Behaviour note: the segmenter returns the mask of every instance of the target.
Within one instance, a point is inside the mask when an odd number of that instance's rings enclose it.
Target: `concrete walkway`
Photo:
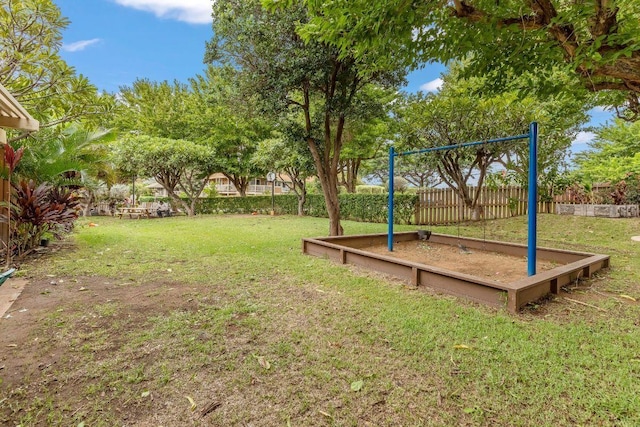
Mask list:
[[[27,283],[27,280],[19,278],[9,278],[5,283],[0,286],[0,318],[5,316],[5,315],[9,310],[13,303],[20,295]]]

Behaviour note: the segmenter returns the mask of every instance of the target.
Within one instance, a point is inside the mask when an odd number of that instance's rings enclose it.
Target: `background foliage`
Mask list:
[[[387,208],[388,194],[339,194],[341,218],[358,221],[382,223],[387,222]],[[268,213],[272,206],[271,196],[253,196],[244,198],[240,197],[222,197],[202,199],[198,206],[198,212],[202,214],[218,213],[233,214],[249,214],[254,212],[264,214]],[[413,221],[413,217],[418,199],[417,195],[405,195],[395,194],[394,199],[394,216],[397,222],[409,224]],[[323,195],[309,194],[305,206],[305,215],[319,217],[328,217]],[[297,215],[297,197],[293,195],[277,195],[275,199],[276,214]]]

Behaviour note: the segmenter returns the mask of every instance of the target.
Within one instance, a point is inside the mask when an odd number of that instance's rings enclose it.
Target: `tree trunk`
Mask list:
[[[86,217],[90,216],[91,210],[92,205],[93,205],[94,198],[94,194],[92,191],[88,191],[89,194],[87,203],[84,210],[83,215]]]
[[[340,214],[338,193],[338,179],[337,170],[333,168],[333,174],[326,172],[327,166],[318,155],[318,152],[313,139],[309,139],[309,144],[316,163],[319,181],[322,189],[329,220],[329,236],[342,236],[344,231],[340,223]]]
[[[195,212],[194,208],[177,195],[174,191],[168,193],[170,200],[174,202],[173,205],[180,206],[183,208],[188,216],[194,216]]]
[[[328,195],[325,191],[325,200],[327,211],[329,218],[329,236],[340,236],[344,234],[344,230],[340,222],[340,218],[339,201],[337,196],[337,192],[332,195]]]
[[[304,207],[306,200],[306,190],[304,187],[301,192],[297,195],[298,197],[298,216],[304,216]]]
[[[246,197],[246,195],[250,180],[250,178],[245,176],[240,176],[229,174],[223,172],[223,175],[229,179],[233,184],[241,197]]]
[[[340,154],[342,147],[342,135],[346,118],[342,115],[338,118],[334,137],[331,127],[332,121],[331,111],[326,110],[324,120],[324,131],[323,150],[319,150],[315,139],[309,135],[306,139],[313,158],[319,180],[322,188],[329,220],[329,236],[343,236],[344,230],[340,223],[340,214],[338,192],[338,170]],[[310,103],[309,88],[305,87],[303,91],[304,101],[303,109],[307,133],[311,135],[313,129],[310,111]],[[328,97],[332,98],[336,82],[335,78],[340,67],[336,66],[331,81],[332,89],[328,91]]]
[[[347,159],[340,165],[341,173],[341,180],[340,184],[346,189],[347,193],[352,194],[356,193],[357,176],[361,161],[360,159]]]

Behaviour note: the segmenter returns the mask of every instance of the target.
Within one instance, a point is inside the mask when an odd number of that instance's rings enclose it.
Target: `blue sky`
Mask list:
[[[137,78],[147,78],[153,81],[174,80],[184,81],[203,71],[204,65],[202,61],[206,42],[211,38],[211,0],[53,0],[71,22],[63,36],[62,57],[101,90],[117,92],[120,86],[130,86]],[[434,64],[411,73],[406,90],[411,92],[437,90],[440,83],[439,76],[446,69],[441,64]],[[611,113],[597,109],[592,112],[592,125],[599,125],[611,118]],[[572,148],[575,152],[585,149],[586,143],[593,135],[585,132],[579,135]]]

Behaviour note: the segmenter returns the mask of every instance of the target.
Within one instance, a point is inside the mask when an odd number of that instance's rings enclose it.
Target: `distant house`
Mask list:
[[[168,197],[168,193],[164,187],[156,181],[154,179],[150,184],[146,185],[147,188],[151,190],[155,198],[156,197]]]
[[[223,173],[215,173],[209,177],[210,184],[215,186],[217,193],[221,196],[239,196],[240,194],[230,180]],[[248,196],[253,195],[271,195],[272,183],[267,181],[266,177],[252,179],[247,189],[246,193]],[[279,177],[275,180],[274,190],[274,194],[287,194],[290,190]],[[285,175],[282,176],[290,183],[292,181]]]
[[[240,194],[229,179],[221,173],[215,173],[209,177],[209,186],[214,187],[218,195],[223,196],[239,196]],[[246,193],[248,196],[263,195],[270,195],[272,186],[270,182],[265,178],[255,178],[251,180]],[[153,194],[156,198],[169,197],[165,188],[154,180],[151,180],[146,186]],[[286,194],[291,191],[285,184],[279,176],[275,181],[274,190],[274,194]],[[206,191],[199,196],[207,198]],[[283,175],[284,179],[290,183],[288,176]]]

